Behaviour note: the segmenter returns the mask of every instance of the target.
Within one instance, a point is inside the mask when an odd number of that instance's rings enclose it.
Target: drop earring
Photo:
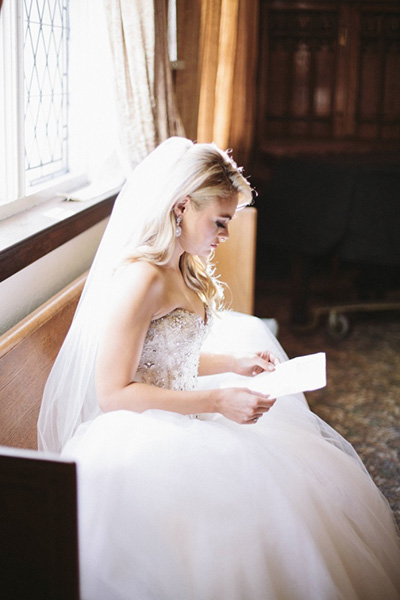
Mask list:
[[[180,214],[176,219],[176,226],[175,237],[180,237],[182,233],[182,229],[180,225],[180,224],[182,220],[182,216]]]

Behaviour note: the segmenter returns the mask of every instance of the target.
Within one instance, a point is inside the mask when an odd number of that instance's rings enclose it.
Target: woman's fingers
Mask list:
[[[276,399],[272,397],[268,394],[263,394],[257,391],[246,388],[246,391],[257,399],[257,403],[261,408],[264,404],[266,406],[270,406],[274,403]]]
[[[260,357],[256,357],[254,361],[255,363],[252,369],[252,375],[255,376],[263,372],[268,371],[273,371],[275,368],[275,366]]]
[[[276,355],[269,351],[267,352],[268,356],[268,360],[276,366],[279,364],[280,364],[280,360]]]
[[[234,388],[225,388],[218,391],[220,398],[218,404],[218,412],[238,423],[247,424],[255,423],[264,413],[268,412],[275,402],[275,398],[271,398],[268,394],[264,394],[245,388],[236,387]]]
[[[249,424],[253,424],[257,422],[259,418],[261,418],[266,411],[263,413],[259,413],[250,418],[248,422]]]
[[[248,419],[248,424],[256,423],[261,416],[265,413],[269,411],[274,404],[276,399],[272,398],[268,395],[257,392],[251,391],[253,390],[248,390],[251,394],[255,396],[255,400],[252,405]]]
[[[276,366],[280,363],[279,359],[271,352],[267,351],[266,352],[262,352],[255,355],[255,364],[253,370],[253,376],[258,374],[264,371],[274,371]]]
[[[254,376],[265,371],[273,371],[280,361],[271,351],[261,351],[249,354],[241,354],[233,355],[233,372],[241,375]]]

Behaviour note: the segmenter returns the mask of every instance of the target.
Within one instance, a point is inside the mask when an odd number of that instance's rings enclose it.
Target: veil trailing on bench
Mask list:
[[[186,155],[202,144],[194,144],[186,138],[174,137],[168,139],[155,149],[130,175],[117,199],[107,227],[93,263],[72,324],[46,383],[38,423],[38,443],[39,449],[58,453],[75,432],[81,423],[91,420],[100,414],[95,388],[95,361],[114,271],[136,246],[142,232],[148,223],[158,219],[162,222],[177,200],[186,196],[196,187],[195,165],[192,158],[184,160]]]

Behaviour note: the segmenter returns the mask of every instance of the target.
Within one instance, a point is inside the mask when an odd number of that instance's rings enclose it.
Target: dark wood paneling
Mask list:
[[[261,130],[266,138],[281,137],[296,138],[303,137],[312,139],[331,136],[333,127],[333,104],[335,89],[336,52],[339,15],[338,10],[329,7],[324,10],[297,8],[293,6],[274,8],[268,3],[264,3],[262,9],[265,13],[262,18],[264,25],[261,33],[262,57],[268,57],[266,62],[260,65],[261,70],[265,72],[261,80],[266,89],[261,89],[261,96],[265,95],[264,107],[260,117],[262,123]]]
[[[376,7],[370,7],[360,12],[359,91],[357,100],[356,115],[357,133],[361,139],[400,139],[400,6],[395,12]]]
[[[272,151],[276,147],[303,145],[306,153],[308,145],[321,151],[331,151],[334,144],[351,145],[351,151],[365,151],[367,143],[373,151],[386,144],[389,150],[400,146],[400,6],[398,0],[376,1],[297,1],[260,0],[260,45],[258,86],[259,96],[256,150],[260,153]]]
[[[2,599],[30,600],[35,598],[43,600],[79,600],[79,573],[76,463],[54,460],[37,455],[20,452],[13,453],[3,450],[0,455],[0,509],[1,513],[0,528],[0,574]]]

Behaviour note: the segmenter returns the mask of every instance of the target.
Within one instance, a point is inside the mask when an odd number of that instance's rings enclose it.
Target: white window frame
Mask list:
[[[23,0],[3,0],[0,16],[0,221],[11,216],[37,205],[86,186],[90,185],[90,178],[84,158],[80,157],[75,161],[75,156],[70,159],[70,172],[31,189],[28,194],[25,186],[24,95],[23,43],[24,33],[24,11]],[[77,8],[85,13],[87,4],[86,0],[78,0]],[[72,136],[75,141],[75,147],[80,149],[76,155],[83,154],[75,133]],[[74,152],[72,143],[69,152]],[[96,187],[96,197],[99,192]]]

